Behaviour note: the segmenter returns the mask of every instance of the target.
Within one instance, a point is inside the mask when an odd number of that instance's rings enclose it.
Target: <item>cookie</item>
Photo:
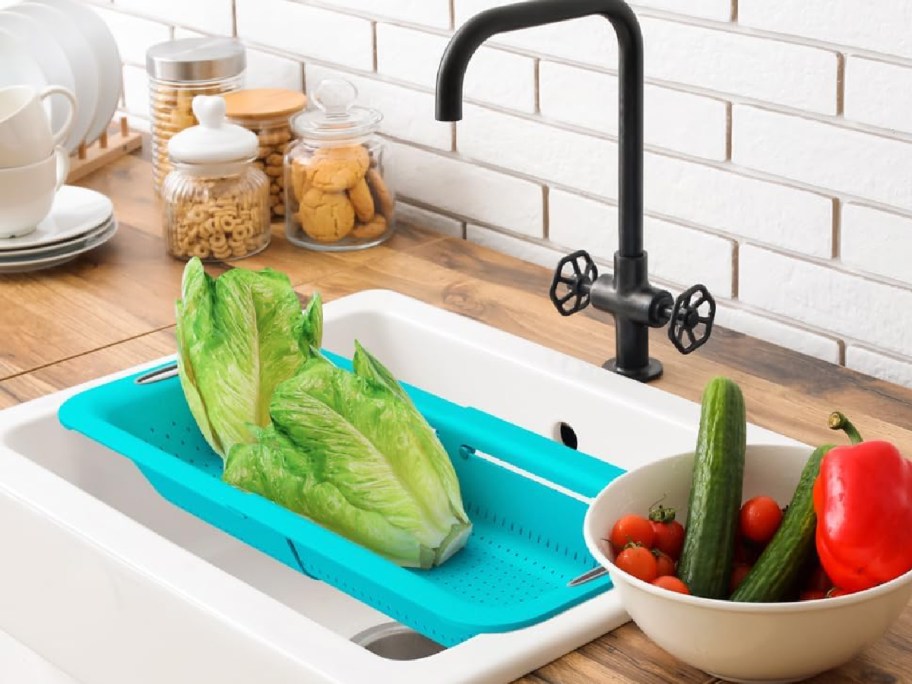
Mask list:
[[[300,159],[295,159],[291,165],[291,187],[293,191],[295,200],[299,202],[303,196],[307,186],[308,186],[306,170],[306,162]]]
[[[369,188],[364,178],[360,178],[353,187],[348,190],[348,196],[354,208],[358,220],[362,222],[368,222],[374,216],[375,210],[373,198]]]
[[[362,145],[331,148],[321,148],[315,152],[307,167],[307,179],[314,187],[329,192],[340,192],[351,188],[364,176],[369,164],[369,159],[367,151]]]
[[[388,221],[391,220],[394,208],[394,200],[393,196],[377,168],[370,168],[366,174],[366,179],[380,212]]]
[[[342,239],[352,231],[355,223],[355,214],[353,205],[344,193],[337,193],[325,192],[315,187],[310,187],[302,196],[298,213],[298,217],[305,233],[314,240],[322,242],[332,242]]]
[[[376,214],[369,222],[363,223],[359,223],[352,231],[351,235],[356,238],[361,239],[370,239],[378,237],[386,231],[388,226],[387,221],[382,215]]]

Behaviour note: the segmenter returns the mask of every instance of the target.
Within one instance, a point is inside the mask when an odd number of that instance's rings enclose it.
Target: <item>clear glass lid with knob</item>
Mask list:
[[[377,110],[360,106],[354,104],[358,94],[354,84],[340,79],[326,79],[321,82],[311,97],[311,101],[315,107],[297,116],[293,121],[293,126],[297,135],[304,139],[335,141],[359,140],[374,133],[382,119],[382,114]]]

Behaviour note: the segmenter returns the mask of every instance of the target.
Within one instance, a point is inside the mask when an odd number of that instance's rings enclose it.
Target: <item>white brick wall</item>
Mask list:
[[[465,76],[465,97],[528,112],[534,111],[535,91],[534,62],[532,58],[482,46],[476,53]],[[377,25],[377,69],[379,73],[403,81],[428,88],[434,88],[436,81],[437,66],[448,41],[447,37],[382,23]]]
[[[845,118],[871,125],[912,134],[912,68],[857,56],[849,56],[846,61],[845,86]]]
[[[912,329],[905,314],[912,305],[912,6],[908,0],[737,0],[737,21],[732,22],[733,0],[632,0],[645,36],[645,232],[652,277],[674,290],[696,281],[706,282],[719,298],[718,323],[790,348],[912,387]],[[457,127],[432,119],[437,64],[453,29],[475,13],[512,0],[117,0],[91,3],[116,34],[124,56],[125,108],[140,126],[147,111],[143,52],[152,42],[195,32],[239,36],[250,47],[248,82],[254,85],[312,86],[327,74],[352,79],[364,102],[385,112],[381,131],[389,140],[389,178],[402,196],[402,218],[549,266],[567,249],[586,246],[607,266],[615,243],[617,183],[617,43],[609,23],[597,16],[500,36],[477,52],[467,76],[465,118]]]
[[[449,0],[322,0],[322,5],[353,10],[366,14],[437,28],[446,29],[450,28],[450,5]]]
[[[112,4],[117,9],[166,23],[216,34],[231,34],[233,19],[232,0],[117,0]]]
[[[298,56],[304,56],[368,71],[373,68],[373,51],[371,22],[365,19],[308,6],[286,0],[236,0],[237,35],[244,40],[276,48]]]
[[[698,281],[706,285],[713,293],[728,297],[732,294],[732,263],[734,247],[733,241],[653,217],[647,216],[644,221],[644,236],[648,247],[649,273],[656,279],[688,287]],[[565,252],[586,249],[597,259],[609,264],[617,247],[618,219],[616,207],[561,190],[552,190],[549,195],[549,238],[564,248]]]
[[[725,160],[727,151],[727,109],[725,101],[650,84],[646,86],[644,96],[644,137],[647,144],[713,160]],[[618,79],[615,75],[570,66],[547,60],[541,62],[539,68],[539,87],[540,109],[543,116],[558,121],[588,128],[616,136],[618,128]]]
[[[912,57],[912,33],[908,30],[912,23],[912,5],[906,0],[877,0],[870,2],[855,0],[739,0],[738,21],[744,25],[794,36],[802,37],[904,57]]]

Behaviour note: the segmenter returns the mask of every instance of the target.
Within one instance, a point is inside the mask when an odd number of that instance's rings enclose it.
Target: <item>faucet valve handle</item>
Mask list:
[[[590,255],[584,250],[579,250],[561,258],[555,271],[549,293],[552,302],[561,315],[568,316],[586,308],[590,302],[590,290],[593,284],[598,277],[598,270]]]
[[[669,338],[675,347],[683,354],[689,354],[707,342],[711,334],[716,308],[715,300],[705,286],[701,284],[696,284],[682,293],[676,298],[670,317],[668,332]]]

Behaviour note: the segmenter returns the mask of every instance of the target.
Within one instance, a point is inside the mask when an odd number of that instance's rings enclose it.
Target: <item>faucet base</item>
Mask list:
[[[647,382],[659,378],[663,372],[663,367],[660,361],[650,357],[645,366],[633,369],[618,367],[616,358],[610,359],[601,365],[604,369],[641,382]]]

